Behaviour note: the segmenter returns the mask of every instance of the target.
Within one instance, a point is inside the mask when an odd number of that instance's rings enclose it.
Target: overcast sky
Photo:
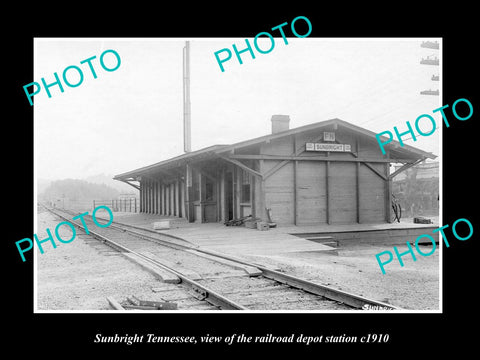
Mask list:
[[[72,88],[65,85],[63,94],[56,86],[50,88],[53,97],[48,98],[44,89],[34,98],[35,144],[35,164],[37,177],[48,179],[83,178],[101,173],[117,174],[160,161],[183,153],[183,129],[182,50],[186,40],[190,40],[191,66],[192,151],[215,144],[228,144],[268,134],[271,130],[270,117],[274,114],[290,114],[292,128],[333,118],[337,118],[376,132],[393,129],[393,125],[406,130],[406,121],[413,123],[420,114],[431,114],[439,122],[440,116],[431,112],[442,105],[439,96],[420,95],[420,91],[441,88],[441,82],[431,82],[431,76],[441,74],[441,66],[420,65],[420,60],[428,56],[441,58],[441,51],[419,47],[422,41],[439,39],[410,38],[404,39],[360,39],[288,38],[288,46],[279,38],[275,38],[275,48],[267,55],[256,52],[253,60],[248,52],[242,54],[243,64],[239,64],[234,55],[230,61],[224,63],[225,72],[221,72],[213,53],[223,48],[231,48],[234,42],[240,50],[244,48],[245,38],[189,39],[114,39],[50,39],[35,39],[34,80],[40,83],[42,76],[48,84],[54,81],[54,71],[61,77],[66,66],[75,65],[83,69],[84,79],[80,86]],[[440,156],[440,129],[432,135],[405,143]],[[99,63],[99,56],[107,49],[114,49],[121,56],[121,65],[116,71],[104,72]],[[98,77],[94,80],[87,64],[79,62],[96,55],[92,62]],[[112,54],[107,54],[104,61],[115,64]],[[70,81],[75,82],[75,71],[68,71]],[[269,44],[262,42],[260,46],[266,49]]]

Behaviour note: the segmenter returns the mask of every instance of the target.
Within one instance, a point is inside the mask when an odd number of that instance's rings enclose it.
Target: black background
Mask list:
[[[105,9],[90,3],[69,5],[9,10],[10,22],[3,24],[5,53],[2,57],[4,78],[2,95],[4,130],[2,139],[4,191],[2,257],[4,261],[3,327],[7,335],[3,337],[4,352],[11,349],[14,354],[30,352],[31,356],[49,355],[54,358],[107,352],[129,356],[146,351],[158,358],[170,357],[170,351],[177,355],[184,351],[213,354],[265,350],[279,352],[295,347],[296,354],[322,355],[333,352],[338,355],[346,351],[363,352],[384,357],[397,355],[406,356],[422,353],[433,355],[447,348],[462,347],[462,353],[475,344],[475,308],[476,274],[475,269],[480,231],[476,207],[478,199],[476,181],[478,144],[476,130],[480,108],[478,98],[478,66],[477,43],[474,31],[477,26],[473,7],[458,2],[449,4],[449,9],[433,2],[422,8],[404,3],[386,3],[381,8],[360,3],[354,7],[346,3],[339,4],[338,8],[307,5],[273,3],[260,10],[259,4],[252,6],[242,3],[202,4],[195,7],[185,4],[176,10],[165,3],[136,4],[112,3]],[[33,314],[33,257],[29,254],[26,262],[22,264],[14,242],[33,235],[33,109],[26,99],[22,86],[33,81],[33,37],[234,37],[248,38],[301,15],[311,20],[313,30],[310,37],[443,37],[443,104],[450,104],[446,112],[451,125],[443,133],[443,224],[451,224],[459,218],[468,218],[474,226],[474,235],[467,241],[450,240],[450,248],[443,251],[443,314],[150,314]],[[180,345],[152,344],[93,344],[96,333],[112,335],[153,333],[157,335],[205,335],[228,336],[232,334],[288,336],[293,333],[310,336],[337,335],[361,336],[370,333],[391,335],[388,344],[313,344],[309,346],[285,344],[236,344],[232,346],[213,344]],[[459,98],[467,98],[473,104],[474,114],[468,121],[457,121],[451,113],[451,104]],[[451,230],[445,231],[452,240]]]

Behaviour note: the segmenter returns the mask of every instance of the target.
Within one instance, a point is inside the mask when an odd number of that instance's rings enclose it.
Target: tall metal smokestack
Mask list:
[[[184,152],[191,152],[191,120],[190,97],[190,46],[189,41],[186,41],[186,45],[183,49],[183,90],[184,112]]]

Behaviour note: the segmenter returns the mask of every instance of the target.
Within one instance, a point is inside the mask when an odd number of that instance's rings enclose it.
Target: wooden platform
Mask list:
[[[438,224],[416,224],[407,221],[399,223],[385,224],[322,225],[312,226],[285,226],[262,231],[247,228],[243,226],[237,227],[228,227],[220,223],[189,223],[183,219],[147,214],[128,214],[114,213],[114,221],[130,224],[152,229],[154,222],[166,219],[171,219],[171,229],[157,232],[173,235],[182,238],[191,243],[209,249],[235,255],[275,255],[284,253],[320,251],[335,253],[336,249],[335,244],[346,245],[351,241],[358,243],[381,244],[404,244],[408,240],[414,239],[420,234],[426,233],[431,234],[431,230],[438,227]],[[307,240],[307,238],[316,239],[318,240]],[[323,242],[321,238],[325,238]]]

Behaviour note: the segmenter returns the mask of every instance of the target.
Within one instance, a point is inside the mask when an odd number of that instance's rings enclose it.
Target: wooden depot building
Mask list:
[[[435,159],[435,155],[407,145],[402,146],[394,140],[386,146],[386,155],[382,154],[373,132],[338,119],[334,119],[289,129],[290,118],[286,115],[273,115],[272,120],[272,134],[229,145],[216,145],[191,152],[115,176],[114,179],[128,183],[140,191],[140,211],[144,213],[183,217],[192,222],[222,222],[251,215],[266,221],[270,210],[271,220],[280,225],[346,224],[391,222],[391,202],[392,178],[402,171],[427,159]],[[390,163],[404,164],[394,172],[390,174]]]

